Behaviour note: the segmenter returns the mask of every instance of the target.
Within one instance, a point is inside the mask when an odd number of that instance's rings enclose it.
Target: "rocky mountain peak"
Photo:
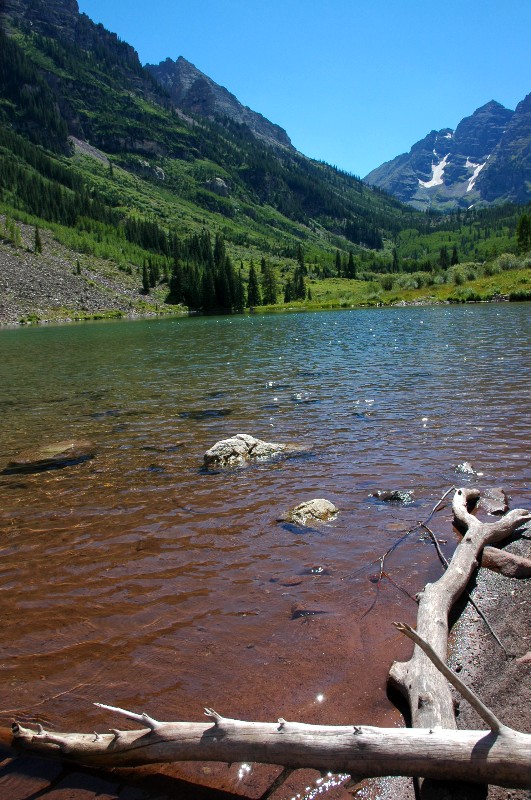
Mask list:
[[[430,132],[425,138],[414,144],[410,151],[382,165],[367,175],[365,179],[369,184],[378,186],[420,210],[430,207],[444,210],[469,206],[475,203],[488,203],[502,199],[522,202],[529,199],[529,191],[524,180],[525,160],[529,161],[531,134],[531,110],[526,112],[524,100],[514,113],[495,100],[491,100],[460,121],[455,130],[449,128]],[[501,173],[511,172],[512,178],[502,179]],[[520,145],[515,148],[514,139],[519,139]],[[516,155],[512,162],[508,153]]]
[[[77,0],[34,0],[30,3],[26,0],[3,0],[0,15],[9,21],[10,19],[15,21],[20,25],[52,37],[58,33],[68,39],[72,39],[79,15],[79,8]]]
[[[256,137],[275,147],[292,148],[291,142],[285,130],[271,122],[262,115],[241,104],[235,96],[224,87],[219,85],[180,55],[176,62],[169,58],[157,65],[147,64],[146,67],[160,84],[168,93],[174,105],[185,112],[213,119],[227,117],[238,123],[246,125]]]

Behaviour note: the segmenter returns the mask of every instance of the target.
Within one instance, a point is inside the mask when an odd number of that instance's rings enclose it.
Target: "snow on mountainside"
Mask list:
[[[433,208],[445,210],[510,200],[523,203],[531,199],[531,94],[513,112],[495,101],[489,102],[461,121],[455,130],[447,129],[433,131],[412,147],[409,153],[403,154],[375,169],[364,178],[366,182],[381,188],[419,209]]]

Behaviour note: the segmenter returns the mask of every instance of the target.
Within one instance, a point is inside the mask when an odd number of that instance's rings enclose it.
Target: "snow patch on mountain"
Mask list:
[[[432,177],[430,181],[423,181],[419,179],[419,184],[425,188],[429,188],[440,185],[444,184],[444,172],[450,153],[448,153],[440,162],[436,164],[432,164]]]
[[[466,168],[474,170],[472,175],[469,180],[466,192],[470,192],[474,187],[477,178],[482,169],[484,168],[487,162],[486,161],[481,164],[476,164],[470,161],[468,157],[465,166]],[[490,158],[490,156],[486,159]]]

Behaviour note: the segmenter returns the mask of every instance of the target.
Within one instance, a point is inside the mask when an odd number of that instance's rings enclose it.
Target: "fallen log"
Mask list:
[[[49,732],[40,727],[36,732],[15,722],[11,734],[1,731],[3,741],[16,749],[104,768],[179,761],[259,762],[294,768],[310,768],[354,775],[357,780],[368,777],[402,775],[441,781],[460,781],[499,785],[511,788],[531,787],[531,734],[520,733],[502,724],[446,666],[449,610],[464,590],[486,544],[502,541],[531,519],[530,512],[517,509],[492,523],[481,523],[467,508],[477,501],[480,493],[459,488],[454,495],[453,508],[455,519],[466,532],[443,576],[434,584],[428,584],[420,598],[416,632],[401,623],[396,627],[415,641],[414,653],[408,662],[392,664],[390,679],[408,698],[413,725],[411,729],[390,729],[351,724],[342,726],[311,725],[279,719],[277,723],[248,722],[225,718],[210,709],[204,710],[210,722],[160,722],[148,716],[109,706],[99,706],[141,724],[141,729],[133,731],[113,730],[107,734],[65,733]],[[457,731],[448,679],[476,709],[491,730]]]
[[[277,723],[249,722],[225,718],[210,709],[204,710],[211,722],[160,722],[145,715],[102,706],[143,724],[141,729],[132,731],[114,730],[108,734],[52,733],[40,729],[36,732],[17,724],[13,727],[13,742],[16,748],[44,756],[58,757],[93,767],[104,768],[181,761],[255,762],[329,771],[365,777],[389,775],[406,775],[443,780],[465,780],[523,789],[531,784],[531,736],[503,727],[497,731],[457,731],[437,729],[404,729],[349,725],[341,726],[309,725],[280,719]]]

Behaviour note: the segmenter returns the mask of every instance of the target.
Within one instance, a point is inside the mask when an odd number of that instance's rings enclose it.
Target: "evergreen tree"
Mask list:
[[[146,261],[144,259],[142,274],[142,288],[144,294],[149,294],[150,286],[148,268]]]
[[[205,269],[202,276],[201,295],[201,300],[200,304],[205,312],[211,312],[216,306],[216,292],[213,273],[211,269]]]
[[[261,305],[260,290],[254,265],[251,263],[249,271],[247,298],[247,305],[249,308]]]
[[[262,259],[262,300],[264,305],[272,305],[276,303],[278,290],[276,278],[274,271],[270,264],[265,261],[265,259]]]
[[[288,303],[292,302],[293,298],[293,288],[291,280],[288,278],[285,285],[284,292],[284,303]]]
[[[299,242],[297,249],[297,261],[301,271],[303,275],[307,275],[307,269],[305,264],[303,248]]]
[[[518,220],[516,233],[518,250],[521,254],[531,249],[531,214],[523,213]]]
[[[169,283],[169,291],[171,300],[175,303],[179,303],[183,301],[183,273],[182,268],[178,260],[176,259],[173,265],[172,272]]]
[[[239,313],[243,312],[245,305],[245,297],[243,281],[242,270],[242,264],[241,264],[236,278],[235,295],[234,305],[235,311]]]
[[[457,248],[454,244],[450,261],[450,265],[453,266],[458,264],[459,263],[459,259],[457,249]]]
[[[356,279],[356,267],[352,251],[350,251],[349,254],[347,269],[347,274],[348,278],[352,279]]]
[[[42,242],[39,227],[37,226],[36,225],[35,230],[34,249],[35,253],[42,253]]]
[[[438,261],[439,267],[443,270],[447,269],[449,265],[449,261],[448,252],[446,245],[445,245],[440,248]]]
[[[293,300],[304,300],[306,297],[306,289],[304,277],[303,270],[300,265],[295,268],[293,282]]]
[[[400,272],[399,271],[399,263],[397,249],[395,246],[393,249],[392,271],[394,273]]]

